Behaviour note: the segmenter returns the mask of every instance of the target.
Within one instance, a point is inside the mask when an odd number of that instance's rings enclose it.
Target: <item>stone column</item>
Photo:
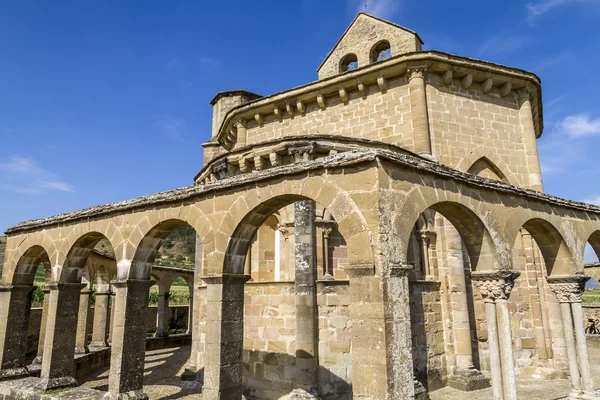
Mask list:
[[[96,347],[101,348],[108,347],[109,316],[109,300],[112,292],[96,292],[94,312],[94,317],[92,335],[92,340],[89,347]]]
[[[412,268],[405,266],[400,267],[392,266],[388,276],[383,278],[382,287],[382,298],[384,307],[385,337],[386,344],[383,348],[386,353],[388,375],[386,384],[387,390],[387,397],[371,397],[375,398],[404,399],[429,399],[428,395],[421,384],[414,377],[412,350],[409,285],[409,272]],[[371,286],[370,290],[375,291],[381,289]],[[415,391],[420,392],[417,398]],[[371,340],[369,337],[361,340]]]
[[[186,333],[188,334],[192,334],[193,332],[193,320],[194,314],[193,312],[194,308],[193,303],[194,305],[194,294],[193,285],[189,287],[189,296],[188,317],[188,329]]]
[[[246,146],[247,140],[247,136],[246,121],[243,119],[241,119],[235,123],[235,125],[237,132],[237,146],[240,147]]]
[[[454,337],[456,360],[456,368],[453,374],[449,379],[449,386],[464,391],[472,391],[491,386],[489,380],[479,371],[474,367],[472,346],[471,325],[465,274],[465,266],[462,240],[457,230],[452,226],[446,225],[446,241],[448,274]],[[429,240],[425,237],[423,241]]]
[[[0,380],[22,377],[29,375],[25,366],[25,358],[27,347],[27,336],[31,305],[31,297],[35,286],[29,285],[12,285],[8,286],[0,286]]]
[[[159,285],[158,301],[157,308],[157,327],[155,337],[168,337],[169,335],[170,320],[169,299],[170,294],[168,290],[163,287]]]
[[[586,398],[596,398],[592,376],[586,339],[584,328],[584,319],[581,306],[582,294],[585,288],[585,284],[590,277],[580,274],[568,276],[551,276],[547,278],[549,284],[552,290],[556,295],[561,307],[561,313],[567,348],[572,387],[571,395],[575,396],[583,394]]]
[[[115,318],[115,308],[116,296],[116,292],[113,287],[111,292],[110,303],[110,313],[109,330],[108,339],[109,347],[112,342],[113,327]]]
[[[80,297],[81,289],[87,285],[78,283],[54,283],[45,285],[50,291],[50,296],[43,356],[41,368],[41,385],[46,390],[54,388],[76,385],[76,381],[74,377],[74,358]]]
[[[517,91],[517,93],[520,111],[519,111],[521,123],[523,130],[524,145],[526,156],[526,160],[529,172],[529,187],[534,190],[543,191],[543,186],[540,163],[538,154],[537,141],[535,130],[531,102],[532,97],[531,92],[525,88]]]
[[[143,379],[147,324],[147,314],[150,288],[155,282],[151,280],[131,280],[117,281],[112,283],[115,293],[115,299],[113,303],[114,315],[112,322],[112,334],[110,372],[108,383],[108,391],[104,399],[126,399],[130,400],[147,399],[147,395],[143,391]]]
[[[409,86],[413,134],[414,140],[414,152],[420,155],[432,156],[432,151],[428,115],[427,105],[425,76],[426,70],[426,66],[420,66],[416,67],[408,67],[406,77]]]
[[[318,363],[316,335],[316,292],[315,288],[316,276],[316,247],[315,202],[311,200],[295,202],[294,208],[295,230],[295,278],[296,300],[296,366],[303,373],[296,377],[295,382],[301,389],[316,388],[316,371]]]
[[[47,318],[50,295],[49,297],[50,290],[45,288],[43,291],[44,293],[44,299],[41,319],[39,335],[38,340],[38,347],[37,354],[36,358],[31,362],[35,365],[40,365],[42,361],[43,357],[44,342],[46,329]]]
[[[481,293],[486,303],[486,311],[488,334],[493,395],[495,399],[512,400],[517,400],[516,381],[510,324],[510,317],[508,307],[508,298],[514,285],[514,280],[520,275],[520,271],[502,270],[496,271],[472,272],[471,278],[474,285]]]
[[[238,399],[242,398],[242,366],[244,295],[244,283],[250,279],[248,275],[220,274],[202,278],[207,285],[206,341],[205,346],[206,351],[204,359],[204,379],[203,400],[219,400]]]
[[[80,294],[79,309],[77,324],[75,352],[77,354],[85,354],[89,352],[88,344],[87,344],[89,333],[88,322],[90,313],[91,299],[92,291],[87,289],[82,290]]]

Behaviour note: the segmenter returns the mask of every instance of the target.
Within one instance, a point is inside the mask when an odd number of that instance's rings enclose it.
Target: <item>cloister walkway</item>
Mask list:
[[[151,400],[188,399],[197,399],[201,398],[201,385],[196,381],[184,381],[180,378],[190,354],[190,346],[178,347],[147,351],[145,359],[144,378],[144,389]],[[103,391],[107,391],[108,387],[109,368],[105,368],[94,372],[80,379],[80,387],[94,389]]]
[[[201,399],[199,384],[195,381],[183,381],[179,378],[183,372],[190,350],[189,345],[180,347],[156,350],[146,352],[146,357],[144,377],[144,389],[149,396],[150,400],[191,399]],[[550,384],[548,380],[517,378],[518,395],[520,399],[537,400],[561,399],[569,393],[570,385],[568,379],[554,379]],[[477,398],[492,398],[491,388],[489,388],[474,392],[464,392],[447,387],[430,393],[431,400],[472,400],[475,393]],[[105,369],[93,373],[81,379],[81,387],[107,391],[109,369]],[[590,346],[589,350],[593,376],[600,376],[600,348]],[[596,388],[600,391],[600,385]]]

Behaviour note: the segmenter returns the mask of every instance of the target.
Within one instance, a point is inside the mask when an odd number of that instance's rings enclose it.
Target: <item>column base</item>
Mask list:
[[[77,380],[73,377],[70,376],[66,377],[57,378],[41,379],[40,382],[40,387],[46,391],[53,389],[61,388],[72,387],[77,385]]]
[[[491,386],[490,380],[486,377],[479,371],[473,368],[474,369],[460,369],[455,372],[448,380],[448,385],[453,388],[458,390],[465,391],[472,391],[486,388]]]
[[[75,349],[75,353],[76,355],[80,355],[89,353],[89,349],[86,347],[76,347]]]
[[[25,377],[30,375],[29,371],[25,367],[21,367],[19,368],[14,368],[10,369],[0,370],[0,381],[5,380],[15,379]]]
[[[429,400],[430,398],[427,390],[421,382],[416,379],[414,379],[414,399],[417,400]]]
[[[308,391],[303,389],[295,389],[287,395],[280,400],[316,400],[320,399],[317,391],[313,388],[309,388]]]
[[[187,368],[187,366],[184,370],[184,371],[181,376],[181,380],[184,381],[193,381],[197,379],[197,374],[195,370],[195,368]]]
[[[142,390],[133,391],[122,393],[115,394],[108,391],[102,398],[104,400],[148,400],[149,398],[147,394]]]
[[[41,365],[42,363],[42,356],[37,356],[32,362],[31,364],[34,365]]]
[[[106,348],[110,347],[109,343],[107,342],[91,342],[88,347],[91,348]]]

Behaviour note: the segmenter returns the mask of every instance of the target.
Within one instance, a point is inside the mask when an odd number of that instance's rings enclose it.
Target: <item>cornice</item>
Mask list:
[[[353,71],[316,81],[255,100],[233,108],[226,115],[216,136],[210,142],[219,142],[228,150],[232,150],[232,144],[227,141],[227,136],[239,119],[263,121],[262,115],[272,115],[277,108],[294,112],[294,105],[316,102],[325,105],[327,97],[347,95],[348,90],[360,90],[360,86],[375,84],[382,88],[382,81],[405,75],[409,67],[426,67],[428,73],[444,75],[450,73],[457,79],[466,79],[482,83],[491,79],[495,86],[501,85],[505,96],[512,90],[527,88],[533,95],[534,118],[537,138],[541,136],[543,129],[541,82],[538,76],[527,71],[475,59],[430,50],[403,54],[388,59],[384,61],[361,67]]]

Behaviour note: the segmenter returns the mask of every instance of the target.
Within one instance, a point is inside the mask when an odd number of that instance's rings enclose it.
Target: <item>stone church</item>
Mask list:
[[[183,378],[203,381],[202,399],[278,398],[367,399],[426,399],[429,393],[448,385],[467,392],[491,386],[494,399],[517,399],[516,382],[522,377],[545,379],[568,375],[571,382],[571,398],[595,398],[582,316],[581,297],[585,285],[584,250],[588,243],[600,254],[600,208],[544,194],[536,140],[544,130],[540,79],[532,72],[422,48],[423,42],[417,32],[361,12],[318,68],[318,80],[267,97],[241,90],[218,92],[213,99],[212,137],[204,145],[204,165],[188,187],[22,223],[8,230],[0,299],[0,380],[17,381],[32,374],[25,360],[34,272],[42,264],[47,272],[48,305],[37,385],[46,390],[76,384],[73,374],[80,299],[89,288],[81,279],[89,257],[100,240],[110,243],[116,267],[108,289],[114,293],[111,317],[110,374],[106,399],[145,399],[143,376],[146,328],[141,322],[147,309],[153,262],[163,241],[172,231],[189,224],[197,237],[191,318],[192,350]]]

